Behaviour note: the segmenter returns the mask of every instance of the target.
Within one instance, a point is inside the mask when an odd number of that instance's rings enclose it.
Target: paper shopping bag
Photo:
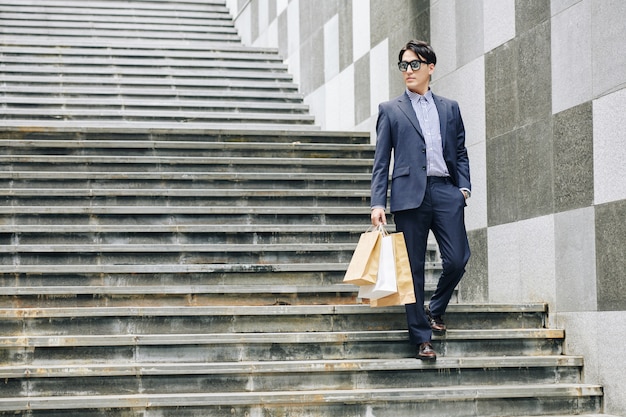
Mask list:
[[[381,231],[379,229],[362,233],[360,237],[344,277],[343,282],[358,285],[370,285],[375,283],[377,278],[380,250]]]
[[[396,271],[394,257],[393,242],[391,234],[381,237],[380,255],[379,259],[378,272],[376,283],[372,285],[365,285],[361,286],[358,293],[358,297],[372,300],[381,298],[393,294],[397,292],[396,275]]]
[[[378,307],[409,304],[417,302],[416,301],[410,264],[403,232],[399,232],[388,235],[392,237],[394,253],[395,266],[397,286],[397,292],[379,299],[374,299],[370,300],[371,307]]]

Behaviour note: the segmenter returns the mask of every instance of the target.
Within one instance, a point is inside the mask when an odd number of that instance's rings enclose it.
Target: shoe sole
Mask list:
[[[437,357],[427,357],[417,356],[417,359],[424,361],[432,362],[436,361]]]

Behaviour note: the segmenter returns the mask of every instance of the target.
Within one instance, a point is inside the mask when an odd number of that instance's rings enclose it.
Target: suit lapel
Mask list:
[[[416,115],[410,100],[406,94],[406,93],[398,98],[397,103],[398,107],[401,111],[409,120],[416,130],[422,139],[424,140],[423,134]]]
[[[435,95],[432,95],[439,116],[440,126],[440,133],[442,141],[442,147],[445,152],[446,146],[446,137],[447,121],[448,109],[445,102]]]

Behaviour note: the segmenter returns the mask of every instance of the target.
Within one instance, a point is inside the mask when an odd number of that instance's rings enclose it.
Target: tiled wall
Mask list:
[[[396,68],[397,52],[408,39],[424,39],[432,43],[439,59],[431,86],[436,93],[459,101],[465,122],[472,174],[473,194],[466,214],[473,256],[461,286],[461,297],[468,301],[511,302],[545,301],[550,304],[550,325],[567,327],[567,352],[585,354],[587,380],[605,385],[606,412],[626,416],[626,381],[614,370],[626,368],[623,342],[626,338],[626,92],[626,37],[626,1],[616,0],[228,0],[243,40],[250,45],[278,47],[320,126],[328,130],[374,130],[378,103],[400,94],[404,86]]]

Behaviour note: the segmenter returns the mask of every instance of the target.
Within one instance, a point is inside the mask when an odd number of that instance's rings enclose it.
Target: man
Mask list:
[[[391,185],[390,210],[394,217],[397,230],[404,233],[411,267],[417,303],[405,305],[410,341],[417,349],[416,358],[424,360],[436,360],[437,355],[431,343],[432,333],[446,331],[443,316],[456,286],[462,278],[470,253],[464,221],[465,200],[470,197],[471,185],[464,127],[457,102],[432,94],[429,85],[436,63],[436,54],[426,42],[410,40],[400,52],[398,65],[406,86],[405,92],[397,98],[380,104],[377,125],[377,139],[371,186],[371,220],[373,225],[386,224],[385,208],[392,151],[394,156]],[[443,270],[428,307],[424,310],[424,270],[427,241],[431,229],[440,249]]]

